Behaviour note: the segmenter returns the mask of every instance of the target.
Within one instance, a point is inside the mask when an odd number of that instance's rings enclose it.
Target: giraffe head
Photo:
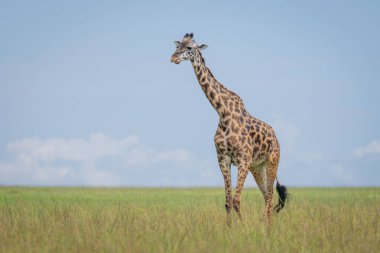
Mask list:
[[[197,53],[199,53],[199,50],[207,49],[207,45],[203,44],[197,44],[193,38],[193,33],[188,34],[187,32],[180,43],[180,41],[176,41],[174,42],[176,46],[176,50],[173,54],[171,58],[171,62],[178,64],[182,61],[186,60],[190,60],[192,61]]]

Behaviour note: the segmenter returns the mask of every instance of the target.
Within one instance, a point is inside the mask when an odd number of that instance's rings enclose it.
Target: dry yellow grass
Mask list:
[[[1,187],[0,192],[0,251],[5,252],[379,252],[380,246],[379,222],[380,218],[380,188],[320,188],[290,189],[292,196],[291,202],[279,215],[275,216],[272,228],[268,231],[263,218],[263,200],[257,189],[247,189],[243,190],[242,207],[244,222],[240,223],[235,215],[232,228],[225,226],[224,189],[169,189],[85,188],[41,188]]]

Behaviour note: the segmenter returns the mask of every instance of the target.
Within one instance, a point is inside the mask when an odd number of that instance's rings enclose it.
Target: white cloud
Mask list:
[[[272,125],[275,130],[281,146],[281,157],[280,166],[278,172],[279,179],[282,183],[297,186],[357,186],[378,185],[378,183],[374,183],[374,177],[364,174],[364,169],[358,170],[359,167],[362,168],[363,164],[354,163],[355,161],[350,160],[351,154],[333,153],[329,153],[322,149],[311,150],[302,148],[305,141],[312,141],[310,136],[305,135],[298,126],[291,122],[278,116],[273,116]],[[374,141],[366,147],[357,148],[353,152],[355,156],[360,157],[370,154],[380,154],[380,141]],[[368,168],[372,165],[366,165]]]
[[[119,139],[109,137],[104,134],[96,133],[86,139],[78,138],[69,139],[59,138],[42,139],[38,138],[28,138],[7,144],[7,150],[11,157],[8,161],[0,161],[0,184],[69,185],[134,185],[145,184],[160,185],[160,176],[163,182],[176,182],[176,177],[182,177],[178,172],[182,167],[195,167],[194,175],[204,178],[200,170],[205,163],[197,160],[195,156],[187,150],[182,148],[174,149],[157,150],[141,142],[135,134],[128,137]]]
[[[19,155],[26,155],[35,159],[43,161],[50,161],[58,159],[77,161],[83,161],[97,159],[106,156],[114,156],[121,155],[131,147],[139,144],[138,137],[134,135],[120,140],[110,138],[103,134],[98,133],[90,136],[89,140],[79,139],[73,139],[53,138],[45,140],[42,140],[38,138],[27,138],[20,141],[12,142],[7,146],[7,150],[12,153]]]
[[[375,154],[380,154],[380,141],[376,140],[374,140],[368,145],[364,147],[358,147],[353,150],[354,157],[355,156],[360,158],[366,155]]]
[[[8,155],[8,159],[0,159],[0,185],[80,185],[113,186],[224,186],[223,179],[217,164],[216,155],[202,158],[183,148],[157,149],[143,142],[135,134],[124,138],[113,138],[101,133],[91,134],[88,138],[51,138],[47,139],[35,138],[27,138],[9,143],[6,148]],[[303,150],[299,145],[302,135],[295,125],[278,118],[274,125],[277,130],[282,146],[282,153],[279,171],[279,180],[286,185],[297,186],[377,185],[374,176],[367,176],[368,171],[356,169],[361,165],[349,160],[350,155],[342,157],[320,151]],[[368,146],[355,149],[354,154],[359,157],[369,154],[380,153],[380,145],[378,141],[374,141]],[[245,186],[256,186],[253,177],[249,176]],[[233,184],[236,185],[236,168],[232,168]]]

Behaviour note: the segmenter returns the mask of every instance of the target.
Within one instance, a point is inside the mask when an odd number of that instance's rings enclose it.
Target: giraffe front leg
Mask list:
[[[246,179],[247,175],[249,171],[248,167],[249,166],[245,163],[238,166],[238,178],[235,196],[234,195],[233,204],[234,208],[238,215],[240,220],[242,220],[241,211],[240,213],[241,195],[244,183]]]
[[[232,201],[232,195],[231,178],[231,174],[229,170],[228,173],[223,173],[222,171],[223,174],[225,186],[225,191],[226,199],[225,203],[226,215],[226,222],[228,226],[230,226],[232,217],[231,215]]]
[[[231,163],[230,158],[226,155],[218,155],[218,159],[220,168],[223,176],[225,187],[225,194],[226,198],[225,205],[227,215],[226,218],[226,222],[229,227],[231,223],[231,216],[232,200],[232,196],[231,175],[231,169],[230,171]]]

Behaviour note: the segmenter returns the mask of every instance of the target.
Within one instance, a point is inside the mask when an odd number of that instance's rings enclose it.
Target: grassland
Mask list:
[[[290,189],[292,196],[290,204],[279,215],[275,216],[272,227],[268,231],[263,218],[263,200],[257,189],[244,189],[242,201],[242,214],[245,222],[240,223],[235,215],[233,224],[230,228],[225,225],[224,189],[164,189],[90,188],[40,188],[0,187],[0,252],[7,252],[380,252],[380,188],[324,188]]]

